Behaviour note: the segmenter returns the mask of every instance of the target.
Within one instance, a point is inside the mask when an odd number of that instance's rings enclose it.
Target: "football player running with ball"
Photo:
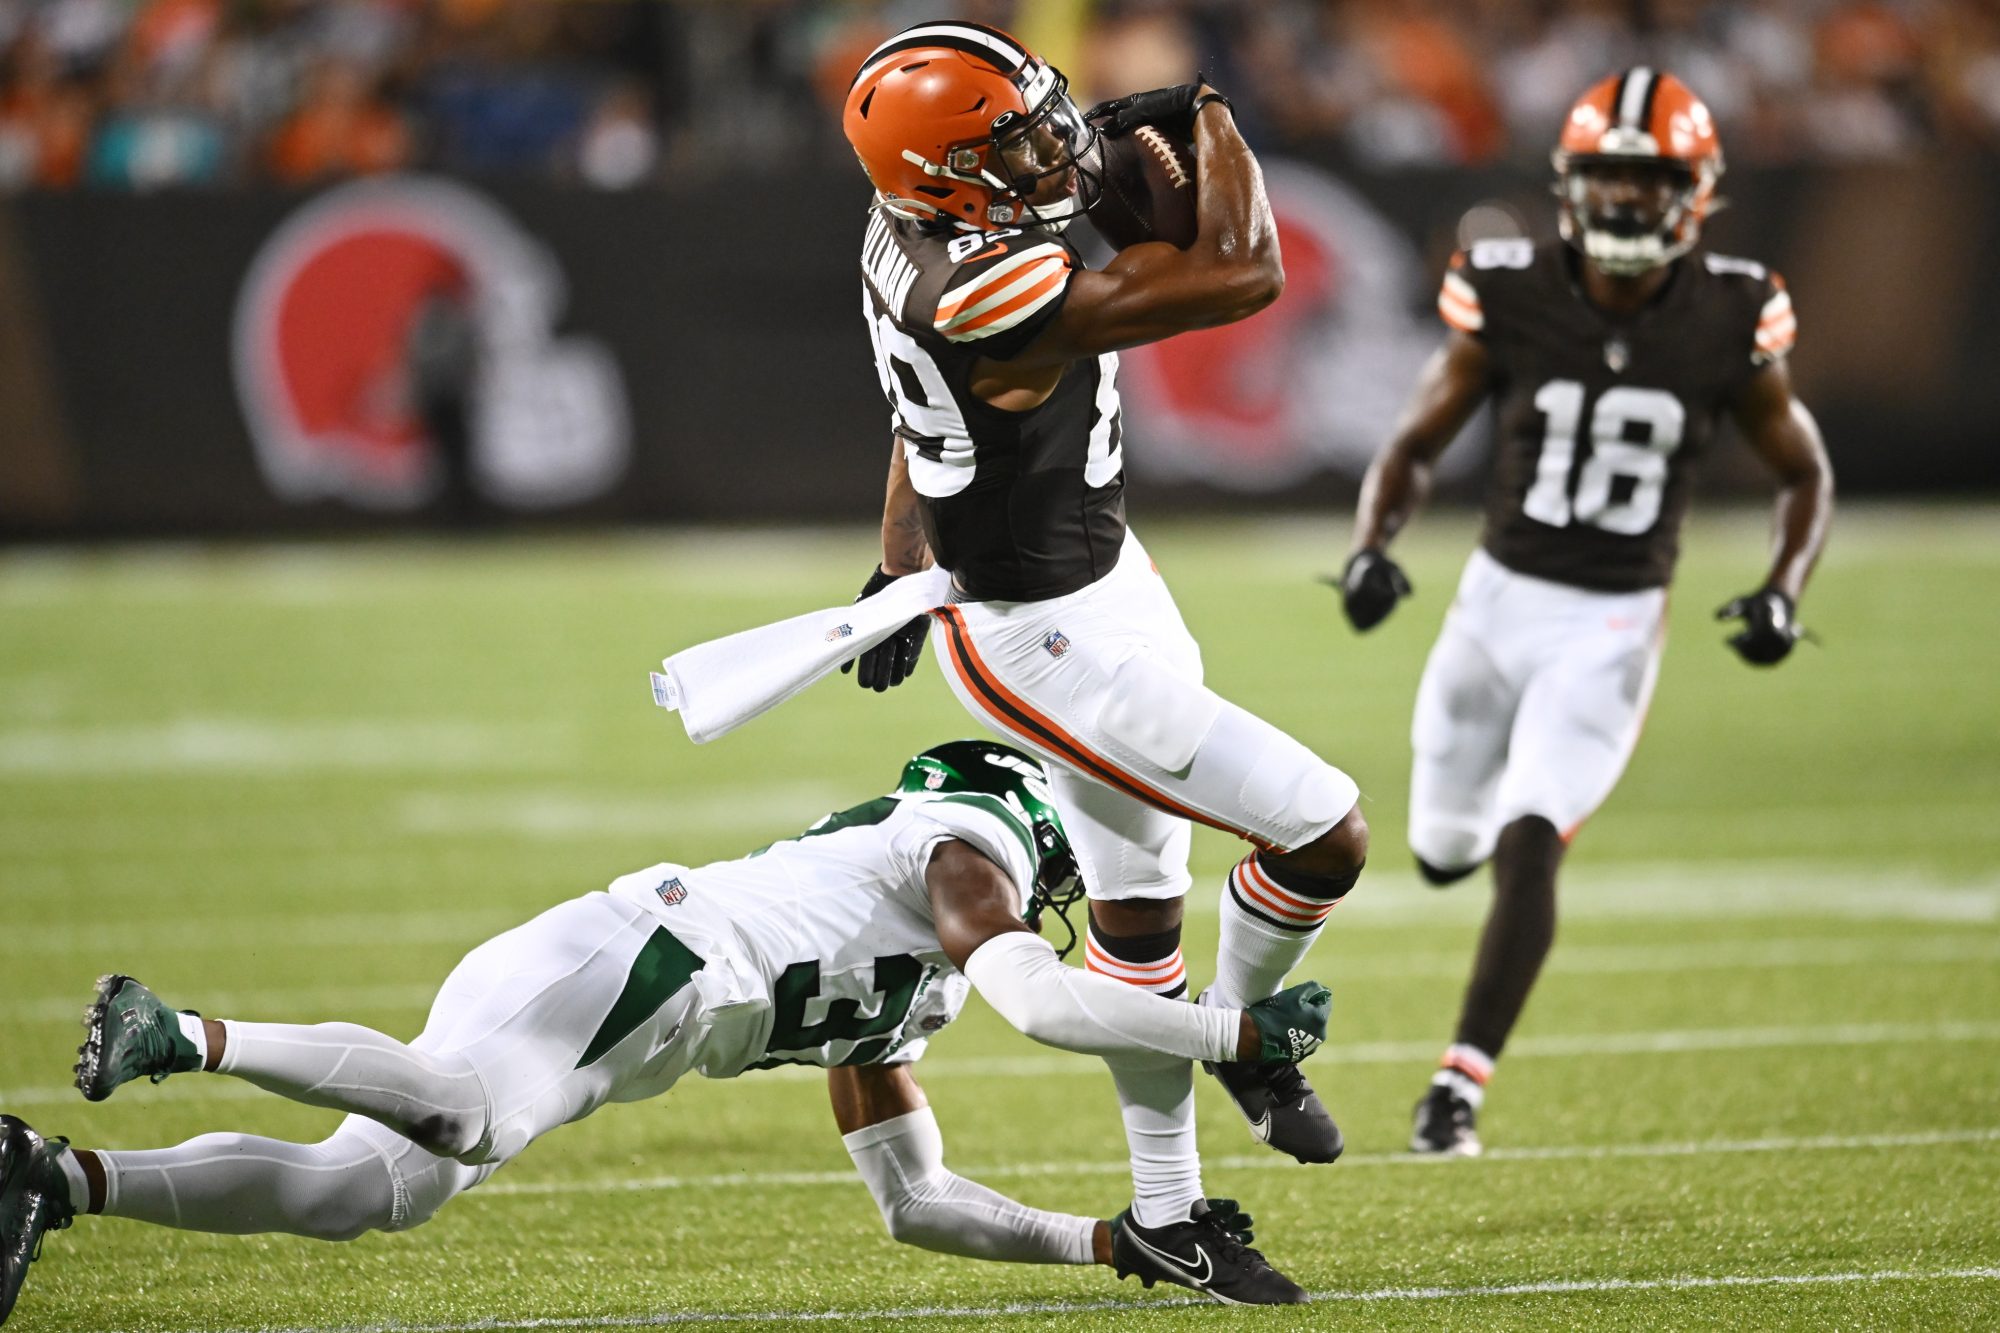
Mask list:
[[[847,98],[843,126],[877,192],[861,254],[866,316],[894,424],[880,562],[863,595],[936,563],[951,572],[954,602],[935,611],[947,681],[974,717],[1045,759],[1091,899],[1087,967],[1168,998],[1188,989],[1179,943],[1192,821],[1234,833],[1254,845],[1225,887],[1216,980],[1198,1002],[1234,1008],[1276,992],[1362,869],[1367,840],[1355,782],[1292,738],[1203,686],[1200,655],[1159,572],[1125,522],[1118,350],[1250,316],[1278,297],[1283,281],[1277,236],[1258,166],[1235,127],[1228,100],[1203,82],[1146,92],[1079,114],[1061,74],[1000,31],[960,22],[917,25],[882,44],[862,64]],[[1210,1290],[1229,1263],[1205,1252],[1189,1214],[1202,1196],[1189,1063],[1140,1054],[1110,1059],[1133,1157],[1135,1234],[1185,1259],[1188,1285]],[[1128,246],[1099,271],[1088,270],[1062,231],[1091,205],[1103,181],[1103,140],[1149,126],[1195,146],[1197,236],[1186,250],[1159,241]],[[1330,1162],[1342,1147],[1334,1120],[1294,1067],[1208,1062],[1262,1141],[1305,1162]],[[913,670],[930,622],[921,618],[859,659],[859,683],[881,691]]]
[[[1324,1038],[1328,993],[1309,982],[1245,1009],[1180,1005],[1068,967],[1037,933],[1041,917],[1078,897],[1075,860],[1038,763],[992,741],[958,741],[927,750],[907,763],[897,789],[742,859],[693,868],[661,863],[559,906],[471,951],[442,985],[421,1035],[407,1044],[360,1025],[219,1021],[172,1010],[129,976],[106,976],[88,1015],[76,1084],[93,1101],[136,1079],[226,1074],[299,1102],[348,1112],[335,1134],[317,1145],[218,1133],[158,1151],[84,1151],[0,1115],[0,1322],[6,1321],[44,1236],[83,1214],[115,1215],[182,1229],[243,1234],[283,1232],[336,1241],[418,1226],[548,1132],[612,1102],[658,1097],[691,1070],[716,1079],[783,1064],[824,1065],[843,1140],[895,1239],[944,1253],[1029,1263],[1111,1264],[1152,1281],[1176,1276],[1122,1215],[1110,1222],[1031,1209],[946,1170],[939,1130],[910,1068],[975,987],[1005,1019],[1035,1040],[1071,1051],[1265,1063],[1301,1059]],[[1205,1200],[1193,1223],[1228,1276],[1212,1293],[1223,1300],[1300,1302],[1306,1297],[1249,1249],[1249,1219],[1228,1200]]]
[[[1796,607],[1823,543],[1832,507],[1832,475],[1814,419],[1793,395],[1786,360],[1797,332],[1783,280],[1757,263],[1694,250],[1723,166],[1710,111],[1677,78],[1639,66],[1595,85],[1571,109],[1554,156],[1563,242],[1486,241],[1453,258],[1438,303],[1451,334],[1423,373],[1397,432],[1369,470],[1359,503],[1353,551],[1341,579],[1346,615],[1359,631],[1375,627],[1411,587],[1386,550],[1428,493],[1434,461],[1489,396],[1498,404],[1497,454],[1481,546],[1471,557],[1419,685],[1414,722],[1409,839],[1425,879],[1446,886],[1491,859],[1495,891],[1454,1039],[1417,1110],[1411,1148],[1420,1153],[1475,1155],[1482,1094],[1554,938],[1556,873],[1571,836],[1614,787],[1635,745],[1659,667],[1667,597],[1695,463],[1726,414],[1776,478],[1775,552],[1762,585],[1722,607],[1718,617],[1743,622],[1728,642],[1749,664],[1767,667],[1782,661],[1800,635]]]

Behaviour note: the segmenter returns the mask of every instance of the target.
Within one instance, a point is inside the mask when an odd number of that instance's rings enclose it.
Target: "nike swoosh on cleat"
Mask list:
[[[1271,1128],[1271,1117],[1268,1110],[1257,1119],[1248,1122],[1254,1137],[1262,1141],[1269,1143]]]
[[[1199,1268],[1178,1257],[1150,1245],[1134,1232],[1127,1230],[1131,1240],[1145,1252],[1170,1265],[1186,1275],[1193,1284],[1205,1289],[1212,1275],[1212,1267],[1209,1255],[1203,1250],[1197,1250],[1200,1260]]]

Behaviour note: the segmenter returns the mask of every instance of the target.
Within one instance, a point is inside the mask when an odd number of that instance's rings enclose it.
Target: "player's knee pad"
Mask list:
[[[1355,810],[1359,795],[1358,787],[1348,775],[1317,757],[1303,745],[1288,739],[1269,747],[1248,772],[1239,796],[1247,811],[1269,822],[1300,831],[1301,836],[1295,847],[1323,835]]]
[[[335,1135],[320,1146],[321,1154],[343,1170],[327,1174],[349,1181],[325,1202],[327,1225],[351,1229],[354,1236],[366,1230],[405,1231],[428,1221],[452,1198],[488,1175],[492,1168],[471,1167],[429,1151],[380,1123],[352,1115]],[[349,1235],[328,1235],[328,1239],[350,1239]]]
[[[1460,866],[1439,866],[1427,861],[1421,854],[1413,857],[1420,875],[1430,886],[1440,888],[1447,887],[1473,874],[1478,868],[1478,862]]]
[[[312,1170],[286,1182],[287,1209],[303,1233],[326,1241],[350,1241],[372,1230],[396,1230],[403,1194],[389,1156],[369,1137],[345,1126],[333,1136],[314,1147]],[[412,1146],[384,1127],[375,1126],[382,1138]]]
[[[454,1053],[424,1053],[439,1084],[431,1106],[413,1115],[407,1123],[396,1125],[402,1135],[424,1149],[439,1156],[476,1160],[482,1156],[493,1120],[492,1099],[486,1082],[466,1056]]]
[[[1491,855],[1494,837],[1486,829],[1467,823],[1458,823],[1442,820],[1413,811],[1408,834],[1411,850],[1421,867],[1427,867],[1449,878],[1433,880],[1427,870],[1426,877],[1434,884],[1443,884],[1474,870]]]

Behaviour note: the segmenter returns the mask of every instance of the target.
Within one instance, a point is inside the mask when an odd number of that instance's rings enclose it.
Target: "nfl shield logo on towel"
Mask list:
[[[669,907],[676,906],[685,900],[687,892],[681,881],[677,877],[667,879],[655,888],[664,905]]]
[[[850,624],[842,623],[826,631],[824,638],[828,642],[833,642],[852,636],[853,632]]]
[[[1058,630],[1049,633],[1046,637],[1043,646],[1052,658],[1060,658],[1065,655],[1071,645],[1067,637]]]

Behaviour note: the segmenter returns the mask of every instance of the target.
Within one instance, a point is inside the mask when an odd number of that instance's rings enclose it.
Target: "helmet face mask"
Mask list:
[[[1065,910],[1085,893],[1076,860],[1049,790],[1045,772],[1037,759],[1011,747],[983,740],[960,740],[932,747],[907,761],[896,794],[917,797],[955,793],[978,793],[996,798],[1028,834],[1036,852],[1035,874],[1023,917],[1039,933],[1045,911],[1052,909],[1070,932],[1069,944],[1058,952],[1065,955],[1075,943],[1075,934]]]
[[[1687,247],[1675,248],[1695,207],[1698,185],[1691,170],[1671,158],[1594,156],[1569,159],[1557,185],[1570,226],[1585,255],[1606,272],[1619,276],[1633,276],[1669,262]]]
[[[1046,65],[1054,84],[1038,106],[1023,117],[1009,111],[994,120],[990,160],[998,170],[989,173],[997,184],[995,210],[1010,210],[1009,222],[1060,230],[1091,207],[1102,193],[1102,147],[1097,129],[1088,123],[1070,96],[1066,78]]]
[[[1637,66],[1597,83],[1572,106],[1553,157],[1561,234],[1596,267],[1613,276],[1633,277],[1672,262],[1694,247],[1706,217],[1721,204],[1714,193],[1723,169],[1723,155],[1710,112],[1678,78]]]

